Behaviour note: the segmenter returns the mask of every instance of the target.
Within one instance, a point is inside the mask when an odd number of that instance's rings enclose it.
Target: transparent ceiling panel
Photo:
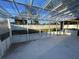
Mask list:
[[[39,11],[38,9],[38,14],[42,16],[45,15],[49,14],[48,13],[48,11],[40,9]]]
[[[62,15],[64,12],[69,13],[65,11],[67,11],[68,10],[72,12],[73,14],[78,15],[79,11],[79,9],[78,5],[79,7],[78,0],[66,0],[68,1],[64,0],[66,1],[66,3],[62,1],[65,1],[63,0],[16,0],[12,1],[14,0],[0,0],[0,8],[3,8],[6,12],[4,13],[5,15],[7,11],[8,12],[13,16],[18,16],[19,12],[21,13],[19,14],[26,15],[32,15],[30,17],[34,16],[38,16],[39,14],[40,17],[47,18],[49,16],[55,17],[53,16],[57,15],[56,16],[58,15]],[[14,4],[14,1],[16,2]],[[46,17],[43,17],[44,16]]]
[[[30,0],[15,0],[16,2],[24,4],[29,4],[30,2]]]
[[[45,9],[50,10],[52,10],[54,7],[52,2],[50,2],[46,7]]]
[[[63,1],[59,0],[52,0],[52,3],[54,7],[55,7],[61,3]]]
[[[10,3],[6,1],[2,1],[0,0],[0,6],[3,8],[13,16],[17,15],[17,12],[15,7],[13,3]],[[4,5],[5,5],[5,6],[4,7]]]
[[[46,17],[49,13],[49,11],[44,10],[40,9],[39,11],[38,9],[38,13],[40,17],[40,19],[46,19],[45,15]]]
[[[19,11],[19,12],[23,14],[24,12],[25,14],[27,10],[25,6],[24,5],[16,4]]]
[[[46,5],[49,0],[33,0],[33,6],[42,7]]]
[[[4,16],[4,15],[0,13],[0,18],[2,17],[5,18],[7,16]],[[0,20],[1,20],[2,19],[0,19]]]

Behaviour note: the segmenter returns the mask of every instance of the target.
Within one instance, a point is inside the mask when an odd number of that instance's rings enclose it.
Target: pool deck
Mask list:
[[[4,55],[2,59],[79,59],[79,37],[72,35],[67,35],[69,36],[61,35],[63,36],[60,35],[56,36],[58,35],[54,35],[50,36],[47,37],[43,38],[42,38],[38,40],[31,41],[22,43],[15,44],[10,48],[11,49],[7,51],[5,55]]]

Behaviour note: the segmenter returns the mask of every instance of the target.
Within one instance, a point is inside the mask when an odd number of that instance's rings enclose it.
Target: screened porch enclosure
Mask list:
[[[79,59],[79,27],[79,0],[0,0],[0,59]]]

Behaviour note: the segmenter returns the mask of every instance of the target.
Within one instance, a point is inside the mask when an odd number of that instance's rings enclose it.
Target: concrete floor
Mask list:
[[[8,51],[7,52],[3,58],[1,59],[79,59],[79,37],[73,35],[67,36],[62,35],[64,36],[60,36],[52,35],[51,37],[47,37],[42,39],[42,38],[39,40],[32,41],[18,44],[16,44]]]

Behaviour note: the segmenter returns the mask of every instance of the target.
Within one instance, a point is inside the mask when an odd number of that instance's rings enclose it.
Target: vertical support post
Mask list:
[[[77,22],[77,31],[78,29],[78,20]]]
[[[64,20],[63,23],[63,36],[65,34],[64,25]]]
[[[67,20],[67,30],[68,28],[68,24],[69,24]]]
[[[78,26],[77,30],[78,28],[77,32],[77,36],[79,36],[79,23],[78,25],[79,21],[77,21],[77,26]]]
[[[78,26],[78,31],[79,29],[79,21],[77,22]]]
[[[64,34],[64,21],[61,21],[60,30],[62,30],[62,34]]]
[[[57,25],[57,21],[56,24],[56,33],[58,36]]]
[[[39,30],[38,28],[39,32],[39,37],[41,40],[41,28],[38,24]]]
[[[45,31],[46,38],[48,33],[47,30],[47,28]],[[46,25],[45,23],[44,27]]]
[[[8,17],[7,21],[8,19],[8,25],[10,37],[10,42],[11,44],[12,36],[12,31],[10,21]]]
[[[40,28],[40,35],[42,39],[42,33],[41,33],[41,28]],[[42,26],[41,26],[42,27]]]
[[[61,31],[63,28],[63,21],[61,21],[60,28]]]
[[[9,37],[6,41],[6,49],[7,49],[11,46],[12,40],[12,31],[11,27],[10,20],[11,19],[7,18],[9,31]]]
[[[40,32],[41,32],[39,27],[39,35],[40,37]]]
[[[79,32],[78,25],[78,20],[77,22],[77,36],[79,36]]]
[[[30,40],[29,38],[29,34],[28,25],[28,19],[27,22],[27,39]]]
[[[50,20],[49,22],[49,36],[51,36],[51,32],[50,25]]]
[[[79,36],[79,32],[78,25],[78,20],[76,21],[77,23],[77,36]]]

